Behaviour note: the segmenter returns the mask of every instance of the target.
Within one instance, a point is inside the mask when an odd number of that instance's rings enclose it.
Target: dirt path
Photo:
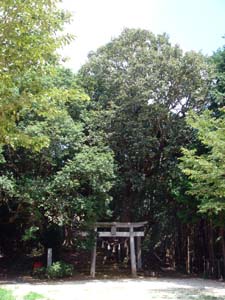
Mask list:
[[[107,280],[94,280],[74,281],[36,284],[26,283],[19,283],[1,284],[0,287],[13,290],[18,299],[32,291],[43,295],[47,298],[53,300],[148,300],[155,299],[159,300],[163,299],[170,300],[175,300],[179,299],[186,300],[192,299],[203,300],[225,300],[225,283],[211,280],[193,279],[145,279],[139,278],[137,279]]]

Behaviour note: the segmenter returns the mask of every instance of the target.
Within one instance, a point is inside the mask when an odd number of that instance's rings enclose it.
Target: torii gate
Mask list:
[[[133,277],[137,277],[137,268],[139,271],[142,267],[141,252],[141,237],[144,237],[144,227],[148,222],[127,223],[115,222],[99,222],[94,224],[94,230],[97,237],[107,237],[111,238],[116,237],[130,237],[130,247],[131,269],[131,273]],[[92,252],[91,265],[90,273],[91,277],[95,278],[96,265],[97,243],[96,237],[94,245]],[[135,236],[137,239],[137,267],[136,265],[135,241]],[[102,231],[98,229],[108,229],[108,231]]]

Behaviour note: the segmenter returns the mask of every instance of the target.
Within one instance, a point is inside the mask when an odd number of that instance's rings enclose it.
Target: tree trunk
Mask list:
[[[74,245],[74,241],[73,230],[72,226],[65,226],[65,232],[64,230],[65,235],[64,242],[63,241],[63,246],[70,247],[72,247]]]
[[[191,256],[190,241],[190,230],[188,225],[187,232],[187,251],[186,266],[186,270],[187,274],[190,274],[191,272],[191,265],[190,267],[191,260]]]
[[[131,184],[130,182],[127,182],[126,190],[126,194],[125,194],[123,199],[122,206],[121,221],[124,222],[129,222],[133,221],[131,219],[132,201],[132,197]]]
[[[208,227],[208,243],[209,257],[210,263],[209,261],[210,270],[209,270],[212,276],[216,275],[215,274],[215,260],[214,243],[214,237],[213,226],[212,219],[210,219]]]
[[[221,244],[222,249],[223,263],[223,271],[222,273],[224,276],[225,272],[225,243],[224,234],[225,232],[224,227],[220,227]]]

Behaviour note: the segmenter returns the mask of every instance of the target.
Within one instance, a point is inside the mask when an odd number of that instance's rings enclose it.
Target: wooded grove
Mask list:
[[[182,272],[200,274],[210,277],[225,277],[225,48],[217,49],[211,57],[193,51],[185,52],[177,45],[172,45],[167,34],[156,35],[146,30],[136,29],[124,29],[120,35],[90,54],[87,61],[77,73],[62,66],[57,49],[71,41],[72,36],[64,34],[64,26],[70,19],[70,14],[58,8],[58,0],[1,0],[0,13],[0,156],[0,254],[15,261],[47,247],[55,247],[79,252],[80,247],[89,249],[90,240],[83,244],[74,234],[74,226],[88,230],[96,221],[111,221],[130,222],[147,221],[146,232],[143,244],[143,267],[147,270],[159,269],[166,266]]]

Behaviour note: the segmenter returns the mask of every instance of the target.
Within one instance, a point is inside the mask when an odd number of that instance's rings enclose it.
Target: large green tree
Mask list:
[[[0,145],[10,144],[14,147],[21,145],[38,149],[42,146],[48,143],[47,137],[43,136],[38,136],[34,137],[31,133],[23,130],[17,126],[19,120],[25,116],[27,111],[32,111],[37,114],[42,118],[46,118],[50,115],[57,113],[57,107],[56,103],[58,98],[66,98],[62,90],[52,89],[48,89],[45,83],[46,77],[53,75],[55,63],[56,65],[59,57],[55,51],[60,47],[71,40],[71,36],[62,34],[64,23],[69,21],[69,14],[58,7],[59,0],[41,0],[29,1],[17,0],[1,0],[0,9],[0,111]]]
[[[205,57],[199,53],[191,52],[183,53],[179,46],[172,46],[166,35],[155,35],[145,30],[125,29],[119,37],[114,39],[106,45],[100,48],[94,53],[90,53],[88,62],[82,67],[79,73],[81,83],[93,101],[92,105],[96,110],[101,109],[106,110],[98,118],[98,126],[102,126],[112,149],[118,166],[118,179],[113,192],[115,217],[130,220],[145,218],[152,220],[154,211],[158,211],[158,217],[162,219],[165,205],[170,201],[169,188],[171,177],[176,176],[176,159],[180,152],[180,146],[190,141],[189,131],[184,122],[184,117],[190,108],[200,110],[207,102],[206,96],[208,91],[209,69]]]
[[[224,182],[223,178],[224,168],[224,132],[225,128],[224,117],[224,103],[225,82],[224,78],[225,70],[225,52],[223,47],[214,53],[210,60],[213,65],[214,72],[212,77],[212,81],[210,85],[210,100],[209,109],[202,114],[190,113],[187,119],[188,124],[193,128],[193,134],[196,138],[194,143],[183,149],[183,154],[180,165],[185,177],[178,185],[176,182],[177,191],[179,190],[177,197],[178,201],[184,204],[182,215],[192,215],[192,229],[194,229],[194,224],[197,219],[202,220],[201,236],[206,236],[205,248],[208,248],[204,256],[208,257],[211,273],[211,275],[215,276],[216,265],[215,260],[216,255],[223,255],[225,262],[224,219]],[[218,253],[217,241],[221,241],[222,249]],[[182,217],[183,221],[190,225],[190,216],[187,221]],[[195,249],[199,246],[199,242],[195,241]]]
[[[214,73],[211,88],[210,110],[205,111],[204,114],[196,115],[198,114],[192,112],[187,119],[190,126],[194,128],[198,143],[197,143],[188,149],[183,149],[184,156],[181,158],[183,171],[187,175],[190,180],[191,184],[189,188],[189,193],[195,196],[200,201],[199,208],[200,212],[210,215],[217,215],[224,210],[223,198],[224,198],[223,184],[224,154],[224,131],[225,127],[224,118],[225,90],[225,52],[224,48],[215,52],[211,58],[211,61],[214,65]]]
[[[225,46],[224,46],[220,49],[219,49],[212,55],[211,60],[213,64],[215,69],[215,73],[211,91],[212,96],[212,100],[211,110],[215,110],[215,107],[220,108],[224,106],[225,102]]]
[[[219,117],[212,116],[212,112],[207,111],[199,116],[193,112],[188,118],[188,123],[197,131],[196,133],[201,146],[183,149],[180,166],[183,172],[187,177],[189,181],[188,187],[186,192],[192,196],[192,205],[195,205],[199,214],[207,220],[209,224],[209,257],[213,275],[215,275],[215,239],[214,235],[218,237],[217,241],[221,240],[222,249],[218,255],[223,255],[223,261],[225,262],[225,234],[224,230],[225,224],[224,220],[225,212],[225,184],[224,179],[225,159],[225,122],[224,111],[221,111]]]
[[[225,210],[225,184],[224,179],[225,157],[225,122],[224,113],[218,118],[212,117],[210,112],[208,110],[199,116],[193,113],[188,117],[188,123],[197,130],[197,136],[203,146],[204,144],[204,151],[199,152],[199,149],[183,149],[183,154],[181,166],[185,174],[187,175],[191,182],[189,189],[189,193],[193,195],[200,200],[199,209],[200,212],[209,214],[217,214]]]
[[[1,164],[0,181],[0,221],[2,248],[8,247],[15,251],[10,242],[10,233],[12,237],[11,241],[16,240],[21,241],[21,237],[26,240],[46,232],[47,228],[53,224],[67,227],[66,244],[71,243],[73,236],[71,230],[75,216],[84,223],[93,222],[107,215],[110,198],[109,193],[114,175],[114,165],[112,152],[106,144],[101,141],[101,133],[89,131],[89,123],[92,117],[87,108],[89,101],[89,97],[85,95],[82,89],[77,86],[74,75],[71,71],[57,68],[53,77],[45,76],[44,81],[47,89],[65,89],[67,96],[66,100],[57,98],[57,109],[61,113],[53,114],[47,118],[42,119],[32,111],[26,111],[26,118],[19,119],[17,125],[22,130],[29,129],[33,136],[46,136],[48,140],[48,147],[43,147],[38,151],[32,151],[23,147],[14,148],[10,145],[4,145],[2,154],[4,159]]]

